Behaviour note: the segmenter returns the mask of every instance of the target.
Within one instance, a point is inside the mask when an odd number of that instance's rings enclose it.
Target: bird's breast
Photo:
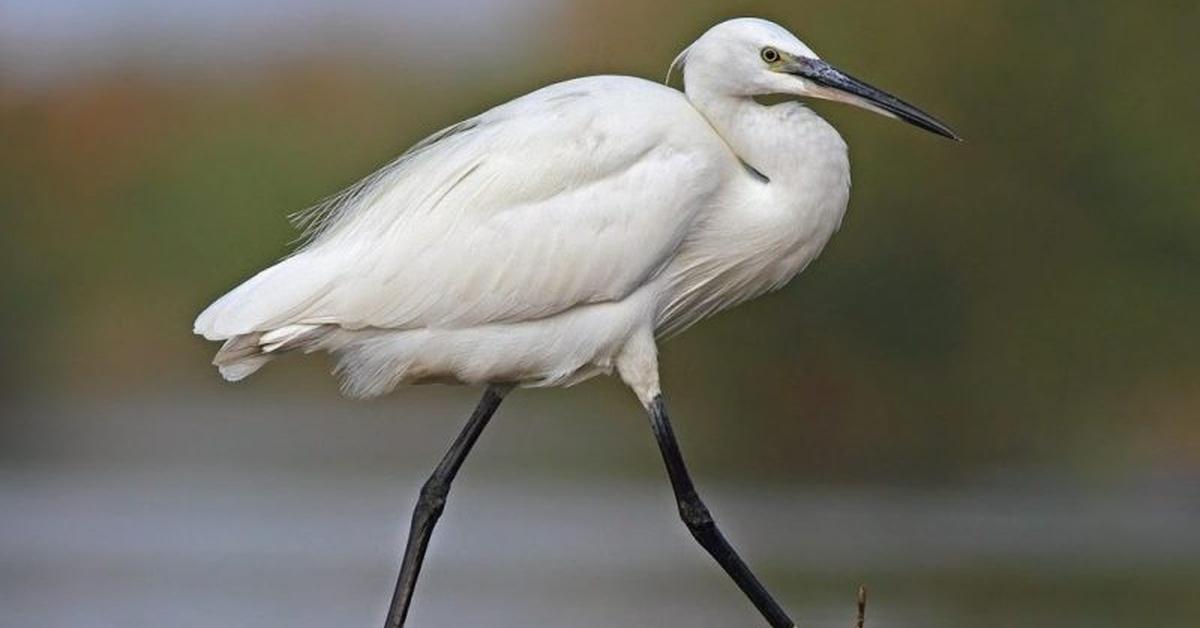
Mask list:
[[[660,336],[674,334],[701,319],[783,286],[816,258],[839,227],[849,200],[849,166],[842,140],[834,131],[832,136],[811,139],[805,151],[791,154],[791,163],[771,164],[765,171],[770,180],[767,184],[745,174],[732,179],[695,227],[664,274],[664,297],[657,324]]]

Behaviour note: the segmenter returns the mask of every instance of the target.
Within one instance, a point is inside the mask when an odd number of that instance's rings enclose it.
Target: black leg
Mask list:
[[[423,486],[413,512],[411,527],[396,587],[384,628],[401,628],[404,624],[419,573],[433,529],[443,510],[451,483],[474,444],[508,391],[509,387],[489,386],[465,426],[432,474]]]
[[[671,426],[662,396],[658,394],[648,408],[652,428],[664,460],[674,492],[681,518],[696,539],[731,577],[773,628],[794,628],[794,623],[775,601],[720,532],[708,510],[701,500],[688,473]]]

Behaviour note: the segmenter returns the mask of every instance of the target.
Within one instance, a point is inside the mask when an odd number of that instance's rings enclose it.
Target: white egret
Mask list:
[[[695,537],[746,594],[772,627],[794,625],[721,534],[692,484],[671,429],[659,384],[656,341],[709,316],[784,285],[817,256],[842,221],[851,186],[846,144],[833,127],[797,101],[760,105],[756,96],[783,95],[844,101],[957,140],[951,129],[911,105],[832,68],[787,30],[769,21],[742,17],[715,25],[681,53],[670,67],[683,70],[684,91],[634,77],[594,76],[552,84],[434,134],[374,174],[308,214],[309,239],[293,255],[262,271],[209,306],[195,321],[195,333],[224,342],[214,360],[224,378],[239,381],[283,353],[325,351],[335,354],[344,392],[356,398],[385,394],[401,383],[445,382],[486,385],[484,396],[459,437],[421,490],[386,626],[403,625],[428,541],[458,468],[504,396],[512,387],[565,386],[615,370],[646,408],[672,484],[681,517]]]

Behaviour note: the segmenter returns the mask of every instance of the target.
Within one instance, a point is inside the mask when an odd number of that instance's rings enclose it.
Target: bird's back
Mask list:
[[[313,238],[294,255],[265,270],[214,303],[196,320],[196,333],[227,343],[216,360],[228,378],[243,378],[281,351],[326,349],[342,355],[342,368],[362,379],[386,380],[389,386],[358,387],[373,393],[412,379],[463,380],[494,377],[478,364],[418,364],[409,358],[435,335],[502,338],[543,328],[547,334],[564,333],[548,321],[581,309],[622,304],[664,269],[737,162],[706,121],[678,91],[638,78],[605,76],[571,80],[540,89],[435,134],[316,213]],[[564,357],[524,358],[539,364],[509,373],[525,377],[541,368],[559,377],[597,356],[583,356],[632,323],[625,312],[608,312],[613,329],[575,330],[606,338],[595,346],[556,348],[547,340],[543,353],[563,352]],[[368,367],[356,368],[355,357],[373,356]]]

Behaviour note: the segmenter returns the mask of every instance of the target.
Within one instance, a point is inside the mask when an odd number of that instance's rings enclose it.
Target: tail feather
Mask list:
[[[225,341],[213,360],[224,378],[231,381],[241,380],[257,371],[279,353],[303,347],[325,335],[330,325],[299,323],[295,321],[306,317],[306,312],[325,292],[331,280],[330,275],[322,270],[328,268],[317,254],[306,250],[260,272],[215,301],[198,316],[194,324],[194,332],[210,340]]]
[[[227,340],[235,336],[285,327],[297,322],[327,290],[332,279],[328,273],[322,271],[326,266],[314,252],[303,252],[280,262],[258,273],[212,303],[196,318],[193,332],[210,340]]]
[[[262,353],[260,346],[261,333],[255,332],[232,337],[225,342],[214,357],[213,364],[217,366],[225,366],[236,362],[241,359]]]
[[[228,339],[214,356],[213,363],[227,381],[238,381],[247,377],[261,368],[281,353],[297,349],[310,349],[334,328],[328,325],[298,325],[285,326],[268,332],[254,332],[238,335]]]
[[[226,381],[235,382],[240,381],[251,375],[271,361],[276,356],[269,354],[258,354],[243,358],[231,363],[218,365],[218,370],[221,375]]]

